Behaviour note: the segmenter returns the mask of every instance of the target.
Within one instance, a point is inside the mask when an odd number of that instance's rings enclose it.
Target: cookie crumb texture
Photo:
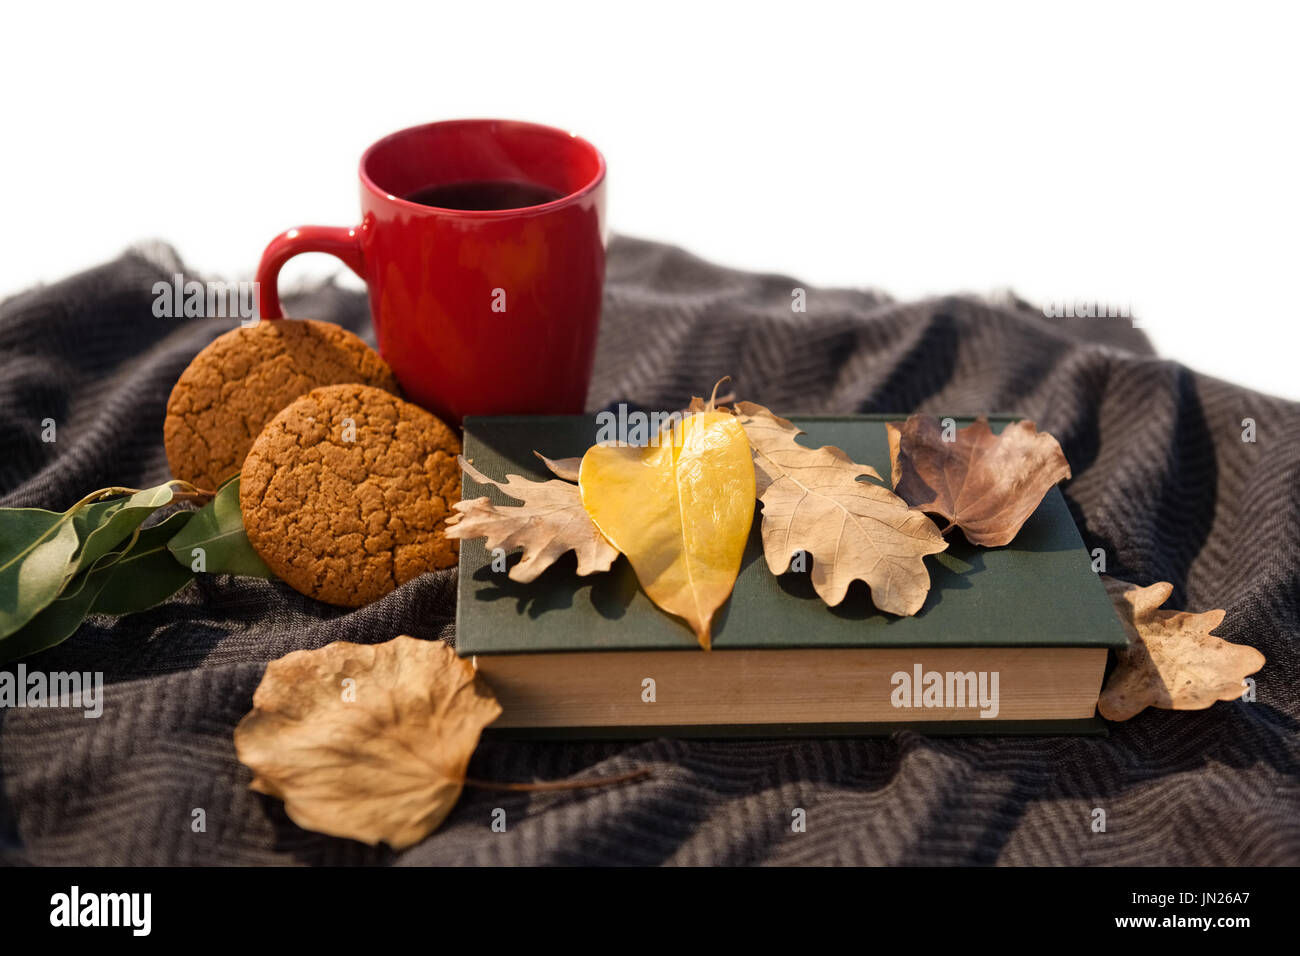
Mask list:
[[[381,389],[357,385],[337,385],[315,389],[277,414],[255,441],[242,467],[240,497],[246,529],[252,546],[275,573],[301,593],[335,605],[359,607],[377,599],[423,572],[450,567],[457,561],[457,542],[444,536],[445,521],[459,497],[459,439],[451,429],[432,414]]]
[[[236,328],[220,336],[203,349],[180,376],[169,397],[163,435],[169,464],[174,476],[206,489],[216,489],[225,479],[239,472],[251,445],[267,423],[290,402],[317,387],[342,383],[360,383],[399,393],[397,379],[382,358],[353,333],[332,323],[306,319],[261,320],[255,326]]]

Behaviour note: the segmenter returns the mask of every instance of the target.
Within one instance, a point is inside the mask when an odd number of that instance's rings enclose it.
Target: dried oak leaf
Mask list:
[[[283,800],[288,816],[300,827],[373,845],[382,841],[399,850],[417,843],[440,825],[459,797],[481,729],[502,713],[499,704],[468,661],[463,660],[445,643],[400,636],[378,646],[336,642],[319,649],[296,651],[269,663],[253,698],[254,706],[235,729],[234,740],[238,758],[254,772],[251,789]]]
[[[456,512],[447,521],[446,535],[450,538],[469,539],[484,537],[488,548],[523,549],[523,558],[508,571],[509,579],[523,583],[532,581],[570,549],[578,558],[577,573],[581,576],[608,570],[620,554],[595,525],[585,509],[578,486],[562,480],[534,481],[510,474],[504,484],[493,481],[480,473],[462,457],[460,461],[463,472],[479,483],[494,486],[513,499],[523,503],[518,506],[498,506],[486,497],[461,501],[453,506]]]
[[[534,455],[546,465],[549,470],[559,478],[574,483],[578,482],[582,457],[572,457],[560,459],[551,459],[534,450]]]
[[[831,607],[843,601],[853,580],[864,580],[878,609],[898,615],[914,615],[923,605],[931,583],[923,557],[946,550],[947,544],[932,521],[883,486],[858,480],[859,476],[881,477],[872,468],[852,461],[844,451],[831,445],[813,449],[796,442],[801,429],[758,404],[739,402],[735,411],[753,447],[757,489],[762,506],[762,537],[767,564],[774,575],[786,572],[795,553],[802,550],[813,557],[811,579],[816,592]]]
[[[1048,433],[1039,433],[1031,420],[1009,423],[1000,434],[994,436],[984,415],[953,434],[953,440],[944,440],[944,429],[936,417],[914,414],[903,423],[887,423],[894,491],[915,509],[944,517],[951,527],[959,527],[972,544],[991,547],[1010,543],[1053,485],[1072,474],[1057,440]]]
[[[1231,643],[1210,633],[1221,624],[1226,613],[1221,609],[1198,613],[1158,609],[1172,594],[1172,585],[1165,581],[1143,587],[1104,576],[1103,580],[1130,640],[1127,648],[1117,652],[1117,662],[1099,699],[1099,711],[1104,718],[1114,721],[1128,720],[1149,706],[1175,710],[1205,709],[1218,700],[1233,700],[1244,693],[1244,678],[1262,669],[1266,658],[1253,647]]]

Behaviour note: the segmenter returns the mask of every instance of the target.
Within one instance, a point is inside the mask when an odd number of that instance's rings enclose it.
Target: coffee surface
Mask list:
[[[523,208],[539,205],[561,198],[563,194],[550,188],[532,183],[519,181],[494,180],[490,181],[474,181],[435,185],[417,190],[404,196],[407,201],[440,208],[478,211]]]

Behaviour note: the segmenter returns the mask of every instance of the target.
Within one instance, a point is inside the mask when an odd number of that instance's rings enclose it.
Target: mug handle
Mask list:
[[[336,256],[364,281],[366,279],[360,245],[360,227],[299,226],[286,231],[275,237],[267,246],[259,263],[256,274],[260,317],[264,319],[279,319],[284,318],[278,294],[278,275],[283,265],[292,257],[302,253],[321,252]]]

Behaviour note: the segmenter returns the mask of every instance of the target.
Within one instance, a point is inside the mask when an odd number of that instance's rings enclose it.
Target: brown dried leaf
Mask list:
[[[562,480],[534,482],[517,475],[508,475],[504,484],[493,481],[480,473],[462,457],[460,461],[463,472],[481,484],[493,485],[511,498],[523,503],[519,506],[498,506],[486,497],[461,501],[453,506],[456,512],[447,521],[446,536],[462,540],[484,537],[488,548],[523,549],[523,558],[509,570],[509,579],[523,583],[532,581],[570,549],[578,555],[577,574],[585,575],[608,570],[620,553],[598,529],[585,509],[578,486]]]
[[[735,392],[730,392],[721,396],[716,396],[716,386],[715,389],[715,397],[708,400],[698,396],[693,396],[686,409],[682,410],[683,418],[706,411],[717,411],[727,413],[734,413],[728,406],[736,400]]]
[[[470,662],[460,659],[447,644],[401,636],[378,646],[336,642],[319,649],[296,651],[269,663],[253,698],[254,707],[235,728],[234,741],[239,760],[255,772],[251,789],[283,800],[288,816],[301,827],[374,845],[382,841],[399,850],[417,843],[440,825],[457,801],[481,730],[501,713],[501,708]]]
[[[923,556],[943,551],[947,546],[934,523],[883,486],[857,480],[863,474],[879,479],[873,468],[853,462],[841,449],[832,446],[810,449],[795,440],[802,430],[759,405],[740,401],[735,410],[753,446],[757,487],[762,507],[762,537],[768,568],[778,576],[786,571],[795,552],[802,550],[813,557],[812,583],[819,596],[832,607],[842,602],[853,579],[866,581],[876,608],[898,615],[914,615],[924,603],[931,583]]]
[[[942,424],[933,416],[913,415],[904,423],[887,423],[894,491],[916,509],[944,517],[953,526],[959,527],[971,543],[991,547],[1010,543],[1053,485],[1072,474],[1057,440],[1048,433],[1039,433],[1033,421],[1012,422],[994,436],[984,415],[965,428],[957,430],[953,441],[944,441]]]
[[[1172,585],[1163,581],[1144,587],[1103,576],[1104,583],[1130,639],[1127,649],[1117,651],[1117,663],[1099,699],[1100,714],[1110,721],[1125,721],[1149,706],[1175,710],[1206,709],[1216,701],[1238,699],[1245,691],[1244,678],[1262,669],[1266,658],[1253,647],[1231,643],[1210,633],[1221,624],[1226,613],[1221,609],[1198,613],[1158,609],[1172,594]]]
[[[534,450],[534,455],[543,462],[552,473],[565,481],[578,482],[582,457],[573,457],[561,459],[551,459]]]

